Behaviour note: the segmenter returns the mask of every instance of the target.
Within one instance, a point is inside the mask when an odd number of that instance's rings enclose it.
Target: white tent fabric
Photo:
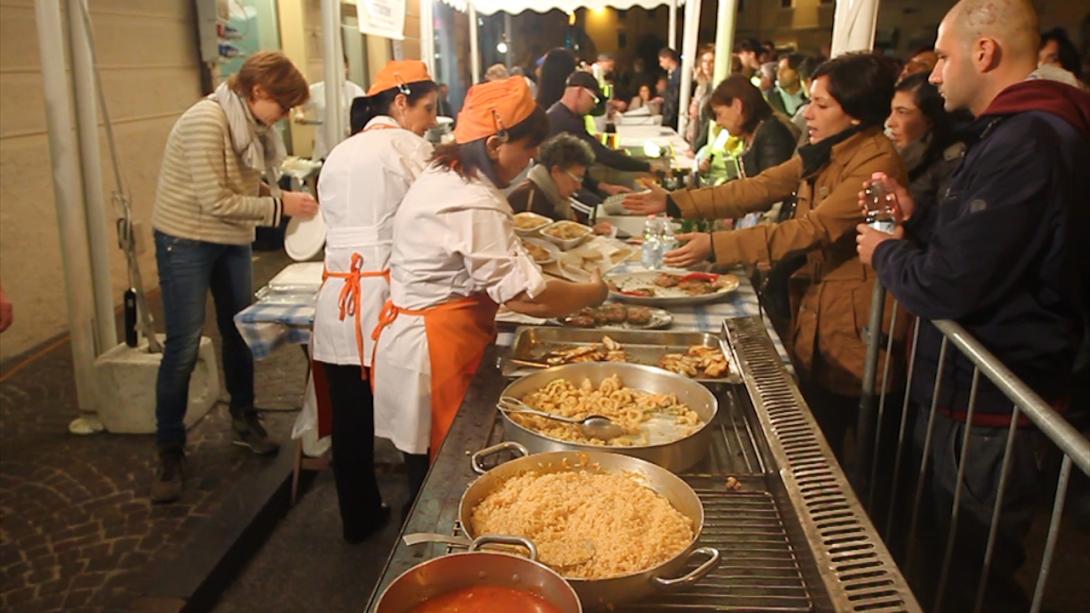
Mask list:
[[[870,51],[873,46],[879,0],[839,0],[836,4],[834,16],[834,24],[831,51],[832,57],[836,57],[844,53],[854,51]]]
[[[514,15],[530,10],[540,13],[545,13],[552,10],[559,10],[570,13],[580,8],[594,9],[611,8],[622,10],[638,7],[653,9],[659,6],[670,4],[669,0],[440,0],[446,4],[457,10],[465,12],[469,3],[474,5],[479,15],[491,15],[501,11]],[[686,0],[677,0],[677,6],[683,5]]]

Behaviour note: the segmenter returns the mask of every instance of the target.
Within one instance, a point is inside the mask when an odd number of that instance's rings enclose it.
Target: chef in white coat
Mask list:
[[[319,435],[330,421],[322,406],[331,407],[333,465],[345,540],[358,543],[379,527],[389,511],[383,506],[373,468],[373,399],[368,379],[373,347],[371,333],[389,293],[387,268],[392,242],[394,216],[408,189],[425,168],[432,154],[432,146],[421,136],[436,123],[437,87],[421,61],[397,61],[389,63],[377,76],[366,97],[356,104],[365,108],[365,129],[337,145],[325,160],[318,183],[318,194],[327,231],[324,281],[318,296],[311,347],[317,381],[324,380],[330,404],[320,406]]]
[[[388,438],[403,452],[434,460],[487,349],[495,339],[495,313],[501,303],[516,312],[539,317],[559,316],[603,301],[608,292],[599,275],[583,284],[545,278],[514,233],[512,210],[501,191],[528,166],[548,132],[548,120],[520,76],[473,86],[458,117],[454,143],[438,147],[432,163],[407,193],[394,220],[394,244],[390,259],[391,297],[380,318],[373,372],[376,435]],[[409,466],[411,492],[415,495],[426,473],[418,464]]]

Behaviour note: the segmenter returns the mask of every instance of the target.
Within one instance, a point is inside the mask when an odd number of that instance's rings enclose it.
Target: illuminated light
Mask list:
[[[600,17],[606,15],[608,11],[608,7],[599,7],[590,9],[589,10],[592,15]]]
[[[506,54],[508,51],[508,43],[501,41],[496,46],[497,51],[501,54]]]
[[[576,14],[573,12],[569,12],[568,17],[568,25],[573,27],[576,23]]]

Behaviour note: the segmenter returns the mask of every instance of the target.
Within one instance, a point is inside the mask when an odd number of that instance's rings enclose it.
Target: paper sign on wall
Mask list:
[[[405,0],[356,0],[360,32],[367,35],[372,35],[401,41],[404,37],[404,26],[406,11],[406,5]]]

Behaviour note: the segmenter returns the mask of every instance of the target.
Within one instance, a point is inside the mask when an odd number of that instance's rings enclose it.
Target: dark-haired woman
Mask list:
[[[564,48],[554,48],[545,55],[541,69],[536,98],[537,104],[544,109],[549,109],[562,97],[567,86],[567,78],[575,71],[577,64],[576,56],[569,50]]]
[[[901,157],[907,171],[909,190],[921,210],[930,208],[944,191],[950,176],[958,163],[965,148],[964,144],[955,141],[951,115],[944,109],[944,100],[935,86],[928,82],[928,74],[917,73],[898,81],[891,105],[890,114],[886,122],[887,133]]]
[[[327,382],[332,413],[332,445],[333,465],[345,541],[360,542],[381,525],[385,513],[373,468],[373,399],[368,377],[373,347],[371,333],[389,293],[387,268],[393,236],[393,218],[406,192],[426,166],[433,148],[421,135],[436,122],[437,87],[421,61],[399,61],[388,64],[377,76],[366,97],[358,98],[354,105],[355,117],[364,128],[333,148],[325,162],[317,186],[327,229],[325,260],[326,277],[318,295],[311,346],[312,356]]]
[[[662,190],[627,197],[626,207],[641,214],[667,211],[673,216],[691,218],[739,217],[797,193],[797,203],[793,218],[776,224],[710,234],[679,235],[685,246],[665,254],[670,266],[689,266],[710,260],[720,265],[773,263],[796,253],[806,253],[806,263],[792,275],[792,287],[806,287],[792,302],[799,303],[791,323],[790,347],[809,403],[832,448],[840,455],[847,428],[854,423],[866,352],[865,329],[868,323],[874,273],[860,262],[855,251],[855,227],[864,219],[858,205],[858,187],[876,171],[904,178],[904,166],[882,128],[893,94],[895,72],[890,64],[878,55],[853,53],[825,62],[815,71],[806,118],[810,141],[791,159],[756,176],[710,188],[666,192]]]
[[[581,284],[546,279],[514,233],[511,208],[501,191],[525,169],[548,133],[547,115],[534,101],[524,79],[515,77],[473,86],[458,117],[454,143],[437,148],[432,166],[419,177],[401,203],[394,221],[394,243],[390,259],[391,294],[376,329],[376,349],[373,371],[376,435],[392,440],[397,448],[424,461],[435,458],[488,347],[495,338],[494,318],[500,303],[514,311],[538,317],[556,316],[602,302],[608,292],[600,277]],[[418,463],[410,463],[410,492],[414,497],[425,476]]]

